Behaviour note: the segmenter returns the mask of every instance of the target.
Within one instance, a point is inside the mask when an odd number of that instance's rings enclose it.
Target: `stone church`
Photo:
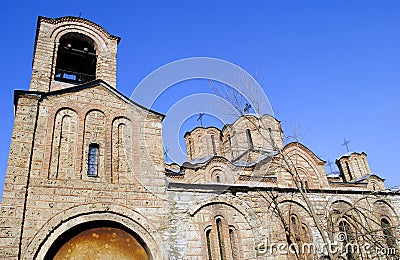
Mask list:
[[[327,174],[324,169],[325,161],[299,142],[284,144],[280,122],[271,116],[244,115],[221,129],[213,127],[198,127],[185,134],[187,161],[181,165],[165,163],[162,140],[162,122],[165,115],[141,106],[128,98],[116,89],[116,54],[120,38],[110,34],[100,26],[86,19],[75,17],[49,18],[39,16],[34,49],[30,90],[16,90],[14,95],[15,117],[3,195],[0,207],[0,259],[7,259],[237,259],[347,259],[397,259],[398,249],[400,202],[399,190],[385,188],[384,179],[370,172],[366,153],[351,152],[335,160],[341,174]],[[328,240],[338,245],[353,242],[360,246],[359,250],[338,250],[334,252],[321,248]],[[315,248],[306,252],[303,246],[313,244]],[[362,247],[367,241],[372,247]]]

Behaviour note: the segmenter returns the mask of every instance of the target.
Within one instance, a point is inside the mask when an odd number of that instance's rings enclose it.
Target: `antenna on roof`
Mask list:
[[[82,14],[81,10],[79,13],[79,18],[81,18]]]
[[[340,146],[346,146],[347,152],[350,152],[348,145],[351,141],[349,139],[349,141],[344,138],[344,143]]]

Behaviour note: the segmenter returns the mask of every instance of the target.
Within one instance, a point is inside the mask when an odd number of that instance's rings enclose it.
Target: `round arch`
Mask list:
[[[94,221],[90,222],[85,222],[71,228],[59,236],[53,243],[47,251],[44,259],[64,259],[68,258],[79,259],[84,259],[91,256],[96,256],[101,259],[109,259],[113,258],[122,259],[139,259],[148,260],[151,253],[144,241],[134,232],[118,222],[108,221]]]
[[[188,212],[190,216],[193,216],[204,207],[215,204],[222,204],[232,208],[239,212],[244,217],[251,228],[252,232],[253,232],[255,244],[257,245],[264,242],[265,238],[261,222],[252,208],[244,201],[234,197],[234,196],[229,195],[227,196],[218,196],[198,202],[190,208]]]
[[[55,216],[46,223],[38,232],[30,242],[24,254],[23,259],[45,259],[53,245],[57,243],[57,239],[70,232],[74,233],[74,231],[83,224],[88,224],[89,227],[93,227],[93,224],[108,224],[112,227],[117,227],[134,236],[146,250],[150,260],[159,259],[167,259],[166,250],[162,247],[163,243],[156,230],[147,220],[146,218],[139,213],[128,208],[116,205],[108,205],[100,204],[88,204],[68,209]]]

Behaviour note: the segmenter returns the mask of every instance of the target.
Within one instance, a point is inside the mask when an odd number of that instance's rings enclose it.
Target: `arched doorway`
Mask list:
[[[112,259],[128,259],[133,260],[137,259],[144,260],[150,259],[148,251],[142,240],[135,234],[122,225],[112,222],[105,222],[95,221],[92,222],[81,224],[66,232],[55,241],[46,255],[45,259],[54,259],[58,260],[65,259],[97,259],[101,260]]]

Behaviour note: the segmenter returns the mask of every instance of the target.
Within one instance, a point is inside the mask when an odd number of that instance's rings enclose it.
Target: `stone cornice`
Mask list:
[[[116,40],[118,44],[119,43],[121,39],[120,37],[109,34],[104,28],[99,25],[84,18],[71,16],[67,16],[58,18],[51,18],[40,16],[39,15],[38,22],[39,25],[42,22],[51,24],[70,23],[80,23],[85,24],[96,29],[101,32],[108,38],[112,40]]]

